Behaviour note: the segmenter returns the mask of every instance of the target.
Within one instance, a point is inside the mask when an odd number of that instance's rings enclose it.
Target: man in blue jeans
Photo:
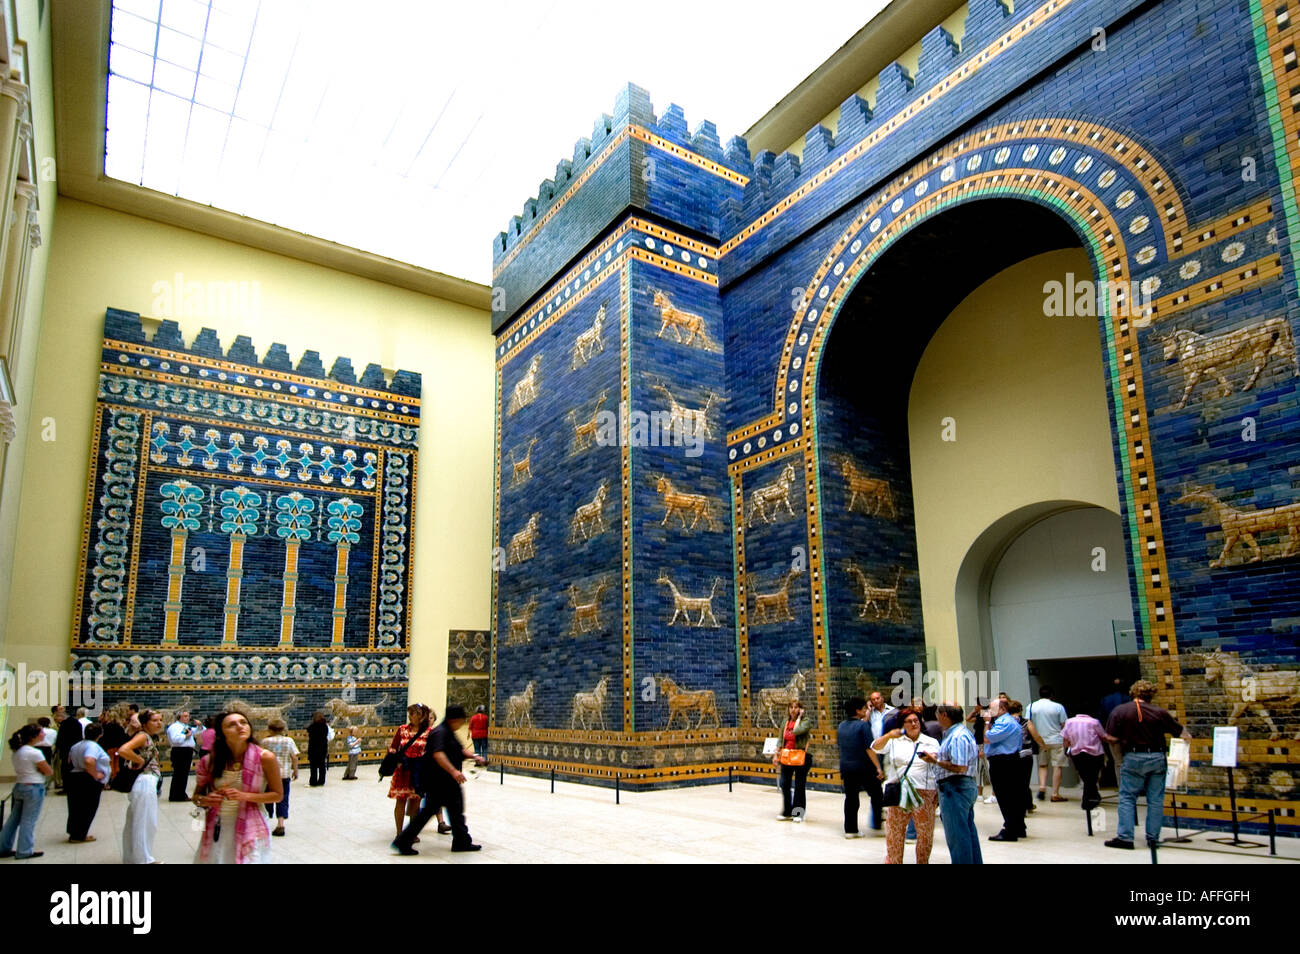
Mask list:
[[[974,805],[977,793],[976,778],[979,755],[973,733],[965,727],[963,710],[954,706],[939,706],[935,714],[943,733],[938,757],[923,753],[918,756],[936,767],[941,817],[952,864],[983,864],[974,815]]]
[[[1131,701],[1116,707],[1110,714],[1106,729],[1108,734],[1118,738],[1124,754],[1120,774],[1120,787],[1116,838],[1104,842],[1108,847],[1132,850],[1136,819],[1136,800],[1139,793],[1145,792],[1147,807],[1145,829],[1148,846],[1157,843],[1161,836],[1166,772],[1166,735],[1178,735],[1187,740],[1192,738],[1190,731],[1176,721],[1168,711],[1151,703],[1157,688],[1147,680],[1139,680],[1130,687]]]

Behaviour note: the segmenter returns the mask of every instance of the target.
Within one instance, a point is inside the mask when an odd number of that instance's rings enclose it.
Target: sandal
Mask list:
[[[1051,798],[1051,802],[1066,802],[1070,800],[1066,797],[1054,794]]]

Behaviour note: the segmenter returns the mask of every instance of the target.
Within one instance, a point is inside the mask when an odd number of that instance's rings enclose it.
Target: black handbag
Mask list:
[[[386,754],[379,767],[379,776],[381,780],[394,774],[398,767],[412,768],[405,758],[406,751],[430,730],[426,729],[412,738],[398,751],[391,751]]]
[[[112,779],[108,786],[113,790],[129,795],[137,779],[143,770],[143,766],[139,768],[123,766]]]
[[[914,746],[914,750],[904,770],[899,776],[899,780],[887,783],[883,788],[881,802],[883,807],[899,806],[901,802],[901,779],[907,775],[919,749],[919,737]]]
[[[135,767],[125,759],[119,758],[121,764],[118,772],[110,781],[108,788],[129,795],[137,779],[146,765]]]

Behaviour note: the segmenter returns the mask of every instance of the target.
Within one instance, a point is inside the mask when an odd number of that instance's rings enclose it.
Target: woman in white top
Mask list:
[[[0,833],[0,858],[16,857],[20,860],[39,857],[44,853],[34,850],[34,833],[44,800],[47,777],[52,775],[52,767],[33,743],[41,741],[41,728],[35,725],[25,725],[9,739],[10,748],[14,751],[13,762],[16,778],[13,790],[13,807]],[[16,838],[18,851],[14,851]]]
[[[886,786],[894,782],[900,783],[900,802],[887,808],[886,833],[887,864],[902,864],[908,819],[914,820],[917,835],[916,856],[917,864],[927,864],[932,846],[937,790],[937,784],[930,767],[921,757],[921,753],[939,754],[939,742],[923,734],[920,710],[913,708],[902,709],[903,728],[890,730],[872,743],[872,749],[883,756],[882,761],[887,773]]]
[[[162,713],[144,709],[139,715],[140,730],[126,743],[118,749],[119,760],[140,771],[128,793],[129,802],[123,834],[123,864],[156,864],[152,851],[158,823],[158,789],[160,785],[161,773],[158,757],[157,737],[163,728]]]

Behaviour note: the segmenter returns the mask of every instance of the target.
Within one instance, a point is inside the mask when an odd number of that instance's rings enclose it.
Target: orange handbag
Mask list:
[[[780,764],[790,766],[801,766],[805,764],[806,754],[806,750],[798,749],[782,748],[779,753],[778,759]]]

